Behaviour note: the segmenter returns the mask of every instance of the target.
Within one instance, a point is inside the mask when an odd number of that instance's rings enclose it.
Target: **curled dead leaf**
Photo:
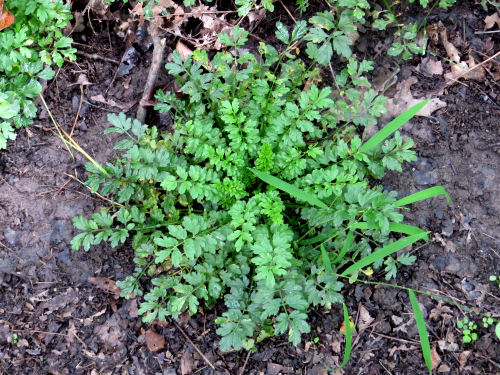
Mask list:
[[[7,8],[3,9],[3,0],[0,0],[0,30],[2,30],[8,27],[13,24],[15,18],[13,14],[9,13],[9,12]]]
[[[418,71],[428,77],[432,77],[434,75],[442,75],[443,71],[442,62],[438,60],[431,57],[427,57],[427,58],[422,59],[421,63],[417,66]]]
[[[434,345],[431,350],[431,355],[432,369],[434,370],[440,365],[441,361],[441,359],[438,353],[437,352],[436,346]]]
[[[486,16],[484,20],[485,24],[485,30],[487,30],[491,28],[496,24],[500,29],[500,17],[498,13],[493,13],[492,15],[488,16]]]
[[[144,336],[147,347],[151,352],[156,352],[163,349],[165,344],[165,340],[163,335],[157,333],[152,329],[148,329],[150,330],[145,331]]]
[[[397,91],[393,98],[388,100],[387,107],[387,112],[384,118],[393,118],[404,112],[407,109],[424,100],[426,98],[414,98],[409,87],[419,81],[414,77],[412,76],[405,80],[404,80],[397,85]],[[415,116],[431,117],[433,112],[446,106],[446,103],[437,98],[432,98]]]
[[[87,281],[102,290],[109,292],[114,295],[114,298],[118,299],[120,296],[121,291],[119,287],[116,286],[116,282],[108,278],[102,277],[88,277]]]

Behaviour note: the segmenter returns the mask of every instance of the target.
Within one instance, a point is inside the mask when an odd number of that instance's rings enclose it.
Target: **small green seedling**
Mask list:
[[[483,324],[484,328],[488,328],[490,326],[494,323],[494,321],[492,317],[483,317]]]
[[[18,340],[18,335],[17,333],[13,333],[12,335],[13,343],[16,344],[17,344]]]
[[[499,288],[500,288],[500,276],[492,275],[489,276],[489,281],[496,282]]]
[[[465,317],[463,320],[458,320],[457,323],[457,327],[461,330],[463,335],[463,339],[462,340],[464,344],[470,343],[473,341],[477,340],[478,336],[476,332],[477,326],[474,322],[470,321]]]

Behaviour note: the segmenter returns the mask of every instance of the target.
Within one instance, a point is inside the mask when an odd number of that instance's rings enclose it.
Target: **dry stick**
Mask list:
[[[187,335],[183,330],[177,323],[174,319],[170,319],[176,327],[179,330],[186,340],[190,341],[189,342],[194,348],[198,353],[213,370],[216,370],[215,366],[209,361],[209,360],[199,349]]]
[[[280,3],[288,14],[295,24],[296,23],[298,22],[296,20],[289,10],[282,1],[283,0],[279,0]]]
[[[87,53],[83,51],[76,51],[76,54],[79,55],[83,56],[89,59],[97,60],[101,60],[119,65],[121,63],[120,62],[114,59],[103,56],[93,53],[94,54]]]
[[[145,123],[146,113],[146,106],[148,103],[152,94],[156,82],[163,58],[165,49],[165,39],[162,39],[159,34],[159,28],[156,20],[151,20],[149,30],[152,37],[154,46],[152,60],[146,83],[144,89],[143,95],[138,106],[136,117],[141,123]]]
[[[248,362],[249,358],[251,354],[251,351],[248,351],[245,361],[242,368],[239,371],[238,375],[243,375]]]

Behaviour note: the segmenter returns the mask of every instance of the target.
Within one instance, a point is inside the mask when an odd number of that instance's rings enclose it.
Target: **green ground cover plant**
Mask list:
[[[356,133],[365,126],[375,123],[384,110],[385,98],[376,96],[363,74],[372,68],[371,62],[349,59],[347,67],[335,77],[340,90],[314,85],[319,65],[326,63],[321,49],[325,41],[314,38],[314,32],[302,20],[290,31],[278,22],[276,35],[283,44],[281,51],[261,42],[257,55],[240,50],[247,40],[247,32],[236,26],[231,34],[222,34],[218,36],[227,49],[210,59],[205,51],[197,51],[184,61],[177,51],[166,68],[180,84],[182,93],[158,92],[156,109],[170,114],[174,122],[172,131],[161,131],[120,114],[107,117],[112,126],[105,132],[125,135],[114,147],[121,153],[115,161],[102,167],[89,162],[87,185],[95,192],[113,196],[116,204],[92,215],[89,220],[81,216],[74,219],[75,226],[83,231],[72,240],[73,249],[89,249],[105,240],[115,246],[129,239],[135,253],[136,272],[119,283],[123,297],[143,296],[139,311],[145,322],[177,316],[185,311],[194,314],[203,306],[210,307],[222,299],[227,309],[216,320],[222,350],[252,348],[266,337],[284,334],[296,345],[301,341],[301,334],[311,331],[306,316],[311,306],[328,308],[343,301],[342,290],[347,279],[354,283],[359,273],[387,266],[390,277],[396,275],[398,264],[409,264],[413,259],[402,254],[393,259],[391,255],[417,241],[427,239],[427,232],[403,223],[402,207],[422,199],[446,193],[442,187],[435,187],[398,200],[396,192],[387,192],[372,182],[382,177],[387,169],[401,171],[403,161],[416,160],[412,140],[404,140],[396,130],[416,114],[425,102],[412,107],[364,143]],[[307,62],[295,55],[293,45],[302,38],[308,41]],[[419,319],[419,332],[426,327]],[[349,346],[344,360],[349,358]]]
[[[41,80],[48,80],[54,77],[55,72],[49,66],[55,64],[60,67],[66,58],[74,61],[76,50],[71,47],[71,39],[63,36],[62,31],[72,17],[68,6],[60,0],[34,0],[30,1],[20,0],[9,0],[5,4],[10,12],[16,17],[13,24],[0,32],[0,149],[5,149],[8,139],[15,139],[15,130],[31,124],[36,116],[37,110],[33,100],[42,90]]]

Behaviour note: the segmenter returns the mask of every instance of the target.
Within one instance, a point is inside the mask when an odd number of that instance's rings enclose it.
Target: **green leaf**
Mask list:
[[[389,225],[389,229],[391,232],[400,233],[411,235],[424,233],[424,231],[417,227],[410,225],[398,223],[390,222]],[[356,229],[367,230],[375,230],[379,228],[364,222],[353,223],[352,228]],[[428,242],[428,236],[423,238]]]
[[[446,197],[447,202],[450,202],[450,198],[443,186],[436,186],[429,188],[416,193],[410,195],[399,200],[395,202],[396,207],[400,207],[416,202],[437,196],[442,195]]]
[[[429,99],[427,99],[411,107],[405,111],[389,123],[383,128],[375,134],[366,142],[360,147],[359,151],[364,152],[368,151],[377,146],[412,118],[428,103]]]
[[[339,262],[343,259],[345,255],[349,250],[353,242],[353,231],[351,228],[348,233],[345,241],[340,253],[338,255],[334,261],[334,263],[338,263]]]
[[[276,30],[275,34],[278,40],[279,40],[285,44],[289,44],[290,40],[290,37],[289,32],[286,26],[281,22],[277,22],[276,25]]]
[[[343,368],[348,362],[351,354],[352,344],[352,339],[351,326],[347,307],[344,302],[343,305],[343,311],[344,319],[345,335],[346,339],[344,355],[342,365],[341,363],[340,368]]]
[[[265,182],[283,191],[300,200],[305,201],[314,206],[325,209],[329,209],[327,205],[312,194],[305,192],[294,186],[282,180],[267,173],[250,168],[247,168],[253,173],[260,179]]]
[[[500,323],[499,321],[496,325],[495,329],[495,333],[498,339],[500,340]]]
[[[325,268],[325,270],[329,273],[333,273],[331,262],[328,254],[323,245],[320,246],[321,251],[323,264]]]
[[[346,269],[342,274],[344,276],[352,274],[357,271],[375,262],[384,258],[389,255],[402,249],[409,245],[414,243],[420,240],[425,238],[430,232],[425,232],[417,234],[407,237],[405,237],[380,249],[365,257],[355,263]]]
[[[430,374],[432,374],[432,366],[431,351],[428,334],[423,316],[417,299],[413,291],[409,289],[409,295],[417,325],[422,351],[425,362]]]

